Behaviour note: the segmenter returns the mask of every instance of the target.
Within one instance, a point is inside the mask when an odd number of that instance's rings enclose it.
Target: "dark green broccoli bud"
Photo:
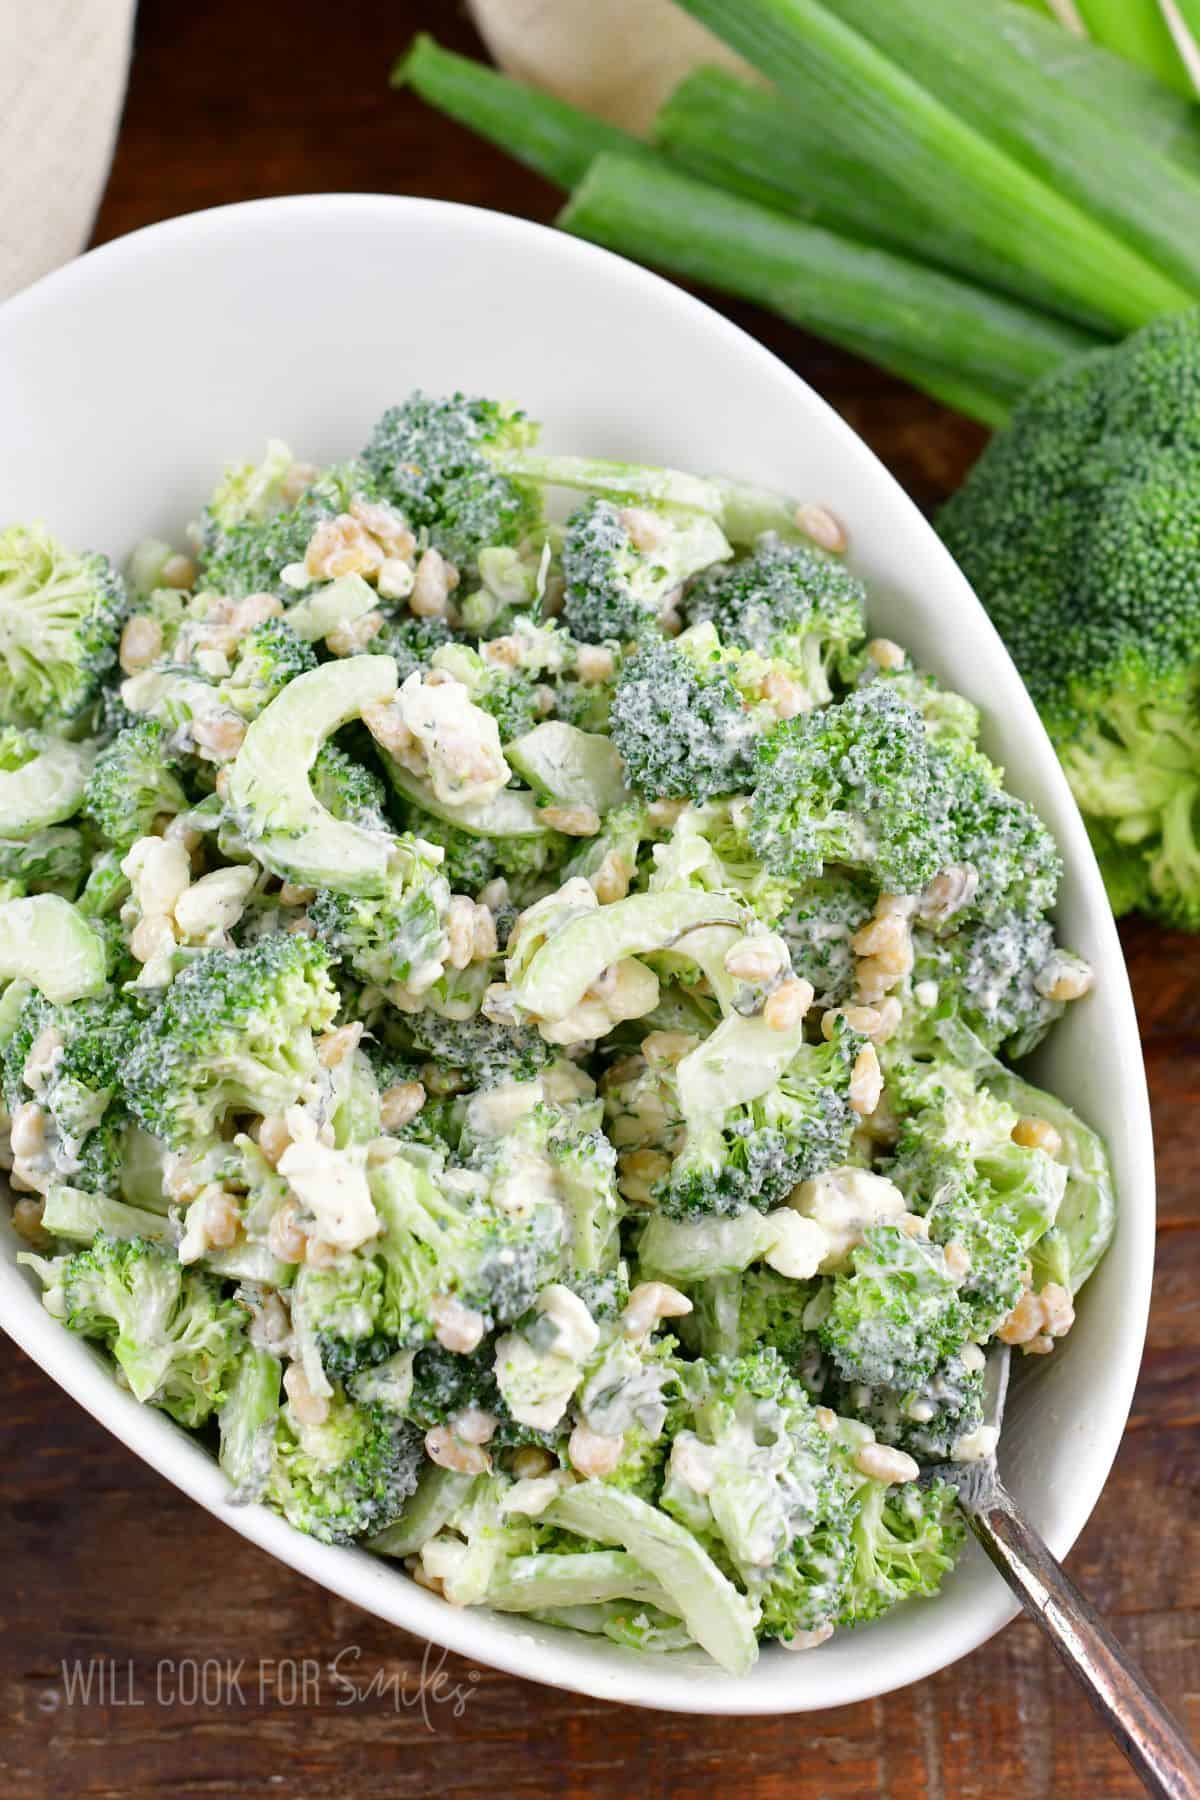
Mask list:
[[[467,1354],[448,1351],[438,1344],[430,1344],[417,1351],[412,1366],[412,1388],[406,1415],[424,1432],[443,1424],[468,1407],[479,1407],[497,1416],[507,1413],[494,1374],[495,1346],[485,1341],[476,1351]]]
[[[445,927],[451,892],[438,859],[420,839],[408,837],[395,840],[389,866],[389,891],[380,897],[367,897],[323,889],[309,905],[308,920],[334,956],[345,960],[357,976],[384,989],[397,984],[422,993],[441,976],[449,949]]]
[[[1043,912],[1054,903],[1062,871],[1061,858],[1051,834],[1027,803],[1003,790],[1001,772],[979,751],[953,743],[931,743],[928,755],[934,786],[930,804],[935,815],[944,811],[946,818],[946,861],[970,866],[975,877],[971,893],[960,912],[987,917],[1004,907]]]
[[[138,838],[148,835],[156,818],[186,811],[189,802],[176,772],[180,766],[170,749],[170,734],[157,719],[142,719],[119,733],[97,759],[87,783],[83,807],[105,839],[119,851],[127,851]]]
[[[983,1421],[984,1369],[982,1362],[968,1368],[960,1356],[943,1364],[925,1386],[907,1391],[851,1383],[840,1385],[828,1399],[838,1413],[871,1426],[878,1441],[903,1450],[923,1462],[949,1461],[956,1443],[976,1431]]]
[[[958,1295],[958,1285],[941,1246],[893,1225],[874,1225],[864,1231],[862,1244],[850,1252],[851,1271],[833,1278],[827,1313],[820,1325],[821,1340],[845,1380],[892,1388],[917,1388],[929,1381],[940,1364],[956,1354],[970,1334],[970,1318]]]
[[[474,704],[496,719],[502,744],[508,743],[524,735],[539,723],[543,715],[537,699],[538,683],[531,674],[519,668],[494,667],[488,670],[473,689],[471,697]]]
[[[548,875],[573,841],[554,831],[527,837],[488,838],[465,832],[415,806],[401,802],[400,810],[405,828],[444,851],[443,873],[454,891],[476,894],[494,877],[502,875],[518,883]]]
[[[609,713],[611,736],[623,760],[630,785],[649,799],[686,798],[699,801],[749,787],[758,728],[744,705],[716,638],[694,639],[696,654],[689,654],[693,641],[685,637],[672,642],[650,637],[621,670]]]
[[[134,1122],[120,1101],[114,1098],[108,1105],[99,1123],[84,1139],[69,1171],[64,1171],[73,1185],[88,1193],[118,1197],[122,1194],[127,1162],[130,1132]]]
[[[310,773],[310,785],[318,801],[338,819],[369,829],[386,830],[386,790],[382,779],[335,743],[326,741],[319,751]]]
[[[375,426],[361,459],[377,482],[381,496],[399,508],[413,529],[428,532],[429,541],[462,570],[472,566],[485,546],[516,544],[540,525],[541,505],[536,489],[497,473],[488,459],[488,451],[519,448],[535,442],[537,429],[525,416],[494,401],[457,394],[439,399],[416,390],[403,404],[387,409]]]
[[[117,1240],[99,1233],[91,1246],[38,1269],[48,1287],[45,1304],[77,1334],[105,1344],[137,1400],[160,1407],[181,1423],[193,1427],[200,1425],[224,1399],[226,1386],[244,1342],[244,1313],[213,1278],[198,1270],[182,1268],[172,1250],[140,1238]]]
[[[438,649],[454,641],[454,634],[444,620],[439,618],[425,618],[406,613],[399,616],[386,618],[382,627],[369,644],[369,653],[391,655],[396,662],[399,682],[403,682],[414,670],[427,668]]]
[[[661,1203],[664,1211],[675,1217],[736,1214],[750,1204],[764,1213],[782,1202],[796,1185],[846,1161],[858,1117],[849,1101],[851,1071],[863,1040],[840,1020],[830,1041],[803,1045],[779,1082],[760,1097],[730,1110],[720,1122],[720,1150],[715,1136],[689,1140],[671,1171]]]
[[[177,1147],[210,1134],[231,1112],[278,1113],[295,1103],[320,1074],[314,1035],[333,1026],[339,999],[328,974],[328,953],[316,942],[297,934],[273,933],[233,953],[218,949],[204,953],[182,971],[136,1036],[124,1070],[124,1093],[131,1111],[146,1130]]]
[[[123,581],[103,554],[74,554],[52,539],[43,528],[14,525],[0,533],[0,723],[61,727],[76,722],[97,698],[102,685],[116,664],[118,642],[127,602]]]
[[[913,986],[932,982],[938,990],[932,1009],[936,1016],[958,1015],[989,1049],[1018,1059],[1035,1048],[1064,1009],[1062,1003],[1049,1000],[1039,991],[1035,981],[1055,951],[1054,929],[1038,911],[1001,911],[984,921],[969,920],[945,938],[934,936],[919,928],[913,931]]]
[[[374,496],[374,485],[369,471],[360,463],[348,463],[325,470],[293,505],[284,507],[278,485],[269,484],[250,506],[223,498],[224,483],[204,513],[200,569],[201,585],[223,595],[238,598],[254,593],[273,592],[286,601],[296,599],[295,589],[281,580],[283,570],[303,562],[310,539],[320,524],[347,510],[353,500]]]
[[[941,515],[940,530],[1003,635],[1049,730],[1086,819],[1121,847],[1111,898],[1121,911],[1135,904],[1186,929],[1200,929],[1200,816],[1196,770],[1200,762],[1200,629],[1195,572],[1200,560],[1200,489],[1196,477],[1200,407],[1200,311],[1162,317],[1120,344],[1074,360],[1036,384]]]
[[[345,1544],[383,1529],[396,1518],[415,1487],[424,1456],[420,1433],[380,1405],[357,1405],[336,1391],[324,1420],[316,1425],[297,1423],[285,1406],[278,1415],[265,1497],[293,1526],[326,1543]]]
[[[816,1284],[788,1278],[765,1266],[754,1266],[737,1279],[737,1352],[744,1355],[759,1346],[770,1346],[807,1390],[812,1390],[820,1361],[820,1347],[816,1332],[804,1322],[807,1308],[816,1291]]]
[[[823,704],[831,698],[830,675],[865,634],[866,590],[840,562],[810,546],[768,540],[749,556],[733,564],[718,566],[699,577],[687,593],[685,605],[689,623],[711,621],[723,642],[786,666],[788,673],[803,685],[813,706]]]
[[[729,546],[716,522],[702,513],[658,513],[643,509],[623,510],[607,499],[592,495],[570,517],[563,542],[562,563],[565,582],[564,620],[570,633],[583,643],[629,642],[652,632],[684,580],[729,555]]]
[[[434,1062],[438,1068],[462,1072],[470,1089],[486,1090],[512,1080],[531,1080],[558,1054],[533,1027],[519,1026],[511,1030],[479,1014],[461,1020],[446,1018],[427,1010],[404,1019],[404,1033],[417,1059]]]
[[[838,1624],[857,1625],[877,1618],[905,1599],[933,1596],[956,1561],[966,1537],[966,1528],[957,1501],[957,1489],[951,1484],[909,1482],[897,1487],[871,1482],[864,1493],[853,1531],[853,1561],[843,1592]]]
[[[292,679],[316,667],[317,659],[311,646],[299,637],[283,619],[276,617],[267,620],[252,630],[239,642],[232,672],[220,685],[221,698],[248,720],[256,717]]]
[[[4,1049],[4,1101],[11,1112],[34,1092],[24,1074],[32,1049],[43,1036],[36,1073],[38,1098],[56,1117],[59,1108],[99,1116],[110,1095],[120,1084],[133,1037],[140,1024],[138,1014],[123,996],[111,993],[57,1007],[35,993],[25,1003]],[[64,1116],[62,1129],[77,1136]]]
[[[795,973],[812,984],[817,1004],[827,1007],[840,1006],[850,999],[855,984],[856,960],[850,939],[871,918],[876,896],[873,885],[849,871],[833,869],[810,879],[793,891],[790,909],[776,925],[787,944]]]
[[[917,893],[948,861],[944,817],[937,807],[925,733],[920,714],[882,683],[870,683],[842,701],[778,725],[758,745],[753,778],[754,802],[749,837],[767,868],[796,882],[819,873],[828,861],[869,870],[881,886],[894,893]]]

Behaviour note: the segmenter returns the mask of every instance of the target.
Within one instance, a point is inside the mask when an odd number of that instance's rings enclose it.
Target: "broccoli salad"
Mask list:
[[[1050,922],[1061,866],[1052,837],[979,748],[979,713],[869,626],[869,597],[845,564],[842,528],[823,507],[681,472],[540,453],[530,420],[490,400],[416,394],[383,414],[357,459],[318,469],[272,441],[262,463],[228,469],[183,548],[145,540],[120,575],[104,555],[72,553],[37,524],[0,532],[0,1038],[13,1227],[51,1314],[108,1353],[118,1383],[210,1443],[239,1502],[260,1502],[327,1544],[364,1544],[455,1606],[482,1605],[657,1653],[700,1647],[729,1672],[747,1672],[763,1639],[805,1649],[939,1587],[964,1539],[952,1483],[920,1471],[984,1456],[983,1349],[992,1339],[1050,1354],[1112,1232],[1114,1203],[1105,1147],[1091,1128],[1014,1068],[1093,979]],[[552,490],[575,494],[564,525],[545,510]]]

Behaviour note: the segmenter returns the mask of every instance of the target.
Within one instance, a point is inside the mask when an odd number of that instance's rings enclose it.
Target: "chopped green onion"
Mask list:
[[[918,80],[945,105],[1048,184],[1193,295],[1200,295],[1200,182],[1065,92],[1011,48],[997,31],[991,0],[891,0],[883,7],[874,0],[824,0],[830,11]]]
[[[391,84],[395,87],[409,86],[426,101],[472,129],[560,187],[569,189],[580,179],[595,156],[610,150],[636,155],[641,147],[639,139],[550,95],[517,82],[480,63],[443,49],[427,34],[420,34],[392,69]]]
[[[1074,0],[1091,38],[1134,63],[1148,69],[1162,82],[1184,93],[1192,91],[1162,12],[1156,0]]]
[[[900,170],[914,196],[951,214],[995,254],[1025,267],[1053,288],[1066,315],[1125,329],[1190,304],[1190,294],[976,130],[869,42],[814,0],[757,0],[752,8],[740,0],[680,0],[684,7],[775,80],[797,105],[812,107],[828,124],[831,142],[861,150],[882,167]]]
[[[710,187],[672,169],[606,155],[598,159],[560,217],[563,227],[628,255],[750,299],[907,377],[914,362],[985,393],[992,408],[1011,402],[1039,376],[1091,341],[1066,323],[1040,317],[1013,303],[886,252],[851,242]]]

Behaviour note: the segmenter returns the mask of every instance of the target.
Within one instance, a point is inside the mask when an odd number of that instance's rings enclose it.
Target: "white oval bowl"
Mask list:
[[[123,556],[143,534],[179,535],[226,461],[256,456],[268,435],[283,436],[301,456],[323,461],[355,452],[379,412],[414,386],[511,398],[545,423],[544,442],[560,449],[724,473],[828,504],[849,528],[852,567],[871,585],[873,624],[984,708],[986,746],[1054,830],[1068,865],[1060,906],[1062,936],[1097,967],[1097,990],[1059,1025],[1037,1060],[1036,1075],[1109,1135],[1121,1201],[1116,1242],[1084,1294],[1075,1330],[1013,1398],[1000,1463],[1014,1494],[1058,1554],[1067,1552],[1093,1509],[1121,1438],[1139,1363],[1148,1308],[1154,1237],[1153,1145],[1136,1021],[1118,939],[1084,829],[1037,715],[993,627],[926,520],[852,430],[783,363],[702,303],[633,264],[550,230],[486,211],[401,197],[324,195],[243,204],[158,224],[91,253],[0,308],[0,523],[42,518],[68,542]],[[0,1208],[0,1320],[29,1355],[145,1461],[249,1539],[343,1597],[415,1634],[518,1675],[615,1701],[672,1710],[753,1714],[819,1709],[872,1697],[937,1671],[988,1639],[1017,1609],[973,1545],[941,1594],[801,1656],[769,1648],[747,1679],[731,1679],[701,1658],[644,1658],[610,1644],[480,1610],[454,1610],[379,1558],[310,1541],[262,1507],[230,1507],[227,1484],[211,1457],[169,1420],[120,1391],[97,1354],[44,1313]]]

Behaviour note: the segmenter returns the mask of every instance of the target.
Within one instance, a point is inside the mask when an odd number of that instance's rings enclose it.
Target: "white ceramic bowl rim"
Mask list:
[[[588,404],[611,441],[559,433],[563,449],[636,455],[716,468],[799,492],[786,470],[807,458],[830,479],[812,497],[829,499],[851,527],[852,559],[873,585],[873,615],[936,669],[943,639],[961,636],[954,680],[995,711],[986,739],[1054,829],[1068,861],[1063,903],[1073,938],[1102,971],[1093,1026],[1081,1017],[1062,1027],[1055,1085],[1074,1098],[1091,1084],[1091,1114],[1111,1132],[1123,1200],[1118,1243],[1081,1307],[1080,1343],[1056,1354],[1014,1427],[1014,1483],[1058,1553],[1065,1554],[1092,1510],[1119,1442],[1138,1369],[1149,1301],[1154,1219],[1152,1141],[1135,1017],[1116,933],[1084,831],[1034,711],[995,633],[930,527],[846,424],[766,349],[694,297],[623,259],[543,227],[479,209],[387,195],[316,195],[239,204],[156,224],[92,252],[0,307],[0,486],[6,518],[47,512],[57,495],[43,492],[53,454],[43,447],[41,487],[27,472],[42,410],[61,427],[80,382],[93,380],[110,409],[118,392],[92,342],[129,353],[117,317],[122,306],[157,307],[189,291],[226,296],[237,319],[269,317],[256,282],[269,266],[285,269],[276,306],[300,314],[301,324],[282,325],[294,388],[281,387],[280,349],[261,353],[282,393],[303,393],[305,324],[304,268],[311,268],[319,326],[339,318],[318,271],[348,250],[369,265],[344,264],[365,327],[382,333],[370,254],[404,263],[397,244],[419,244],[435,295],[426,305],[428,343],[445,362],[456,327],[437,316],[466,307],[461,281],[479,283],[479,312],[456,317],[467,385],[507,395],[543,413],[523,386],[469,367],[501,348],[497,363],[551,364],[564,382],[596,353],[586,333],[635,326],[626,353],[638,367],[628,416],[605,406],[598,375]],[[1,1221],[0,1298],[5,1329],[63,1388],[146,1461],[246,1537],[350,1601],[421,1636],[510,1672],[607,1699],[666,1709],[743,1714],[806,1710],[869,1698],[933,1673],[985,1641],[1017,1610],[997,1577],[970,1557],[937,1602],[900,1612],[809,1657],[770,1651],[741,1683],[691,1659],[641,1659],[611,1645],[475,1610],[456,1611],[369,1554],[319,1545],[259,1506],[230,1507],[226,1481],[208,1454],[166,1419],[119,1390],[98,1355],[52,1320],[10,1260],[16,1237]],[[675,353],[693,383],[707,370],[743,445],[734,468],[673,443],[672,394],[686,413],[689,382],[671,375]],[[239,353],[235,328],[214,308],[190,324],[211,345],[190,399],[183,367],[174,428],[186,436],[207,384],[220,387],[218,339]],[[172,448],[163,398],[130,372],[130,431],[158,430],[163,483],[170,487]],[[158,504],[149,487],[127,510],[129,537],[176,522],[179,494]],[[596,302],[569,345],[557,342],[572,325],[537,314],[546,290]],[[355,392],[372,395],[375,412],[401,389],[367,368],[353,342],[345,353]],[[241,413],[252,442],[222,442],[215,461],[245,453],[284,422],[257,412]],[[1072,1391],[1089,1356],[1104,1376],[1088,1411]],[[652,418],[636,422],[638,405],[663,382]],[[94,456],[96,425],[86,421],[77,431],[83,451]],[[155,315],[137,318],[152,358]],[[71,463],[70,428],[54,456]],[[737,418],[743,390],[755,420]],[[522,305],[504,311],[514,287]],[[554,401],[564,421],[576,410]],[[72,355],[93,359],[71,371]]]

